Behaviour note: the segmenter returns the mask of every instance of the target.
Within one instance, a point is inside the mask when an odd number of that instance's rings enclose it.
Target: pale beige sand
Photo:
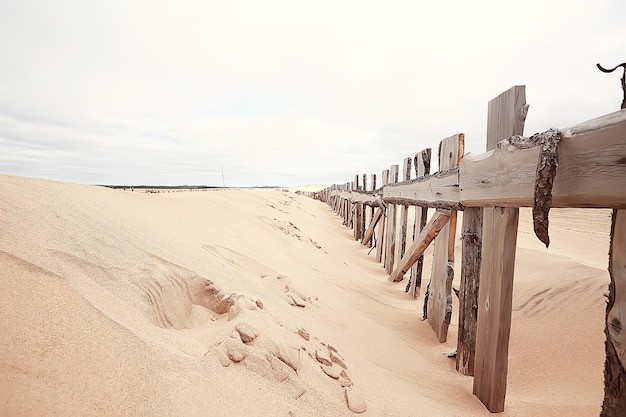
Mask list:
[[[421,321],[422,300],[410,301],[403,290],[406,283],[390,284],[382,268],[325,204],[285,191],[229,191],[144,194],[0,175],[0,415],[57,416],[123,415],[152,416],[351,416],[344,395],[345,374],[337,380],[324,373],[316,356],[330,356],[330,346],[339,352],[327,373],[338,375],[342,362],[352,383],[352,393],[365,402],[370,416],[490,416],[472,393],[472,379],[455,373],[453,360],[441,355],[456,349],[456,306],[447,344],[438,344],[428,325]],[[598,414],[602,398],[604,293],[607,287],[608,211],[593,210],[591,220],[583,210],[552,211],[551,248],[548,252],[532,235],[529,210],[521,210],[506,409],[505,416],[585,416]]]

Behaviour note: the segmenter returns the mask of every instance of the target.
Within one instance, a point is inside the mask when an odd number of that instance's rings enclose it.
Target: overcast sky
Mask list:
[[[566,127],[619,109],[621,101],[620,72],[605,75],[595,67],[598,62],[610,68],[626,60],[626,1],[620,0],[431,1],[253,0],[195,1],[175,0],[108,0],[96,1],[0,0],[0,173],[90,184],[191,184],[222,185],[222,168],[226,186],[330,184],[350,181],[356,174],[377,173],[428,146],[436,151],[439,140],[456,133],[466,133],[466,152],[484,152],[488,101],[513,85],[526,85],[526,97],[530,106],[525,135],[553,128]]]

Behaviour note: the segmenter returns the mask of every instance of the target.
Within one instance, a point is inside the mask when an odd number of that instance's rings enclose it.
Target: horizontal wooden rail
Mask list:
[[[562,138],[558,146],[558,155],[559,163],[553,185],[551,206],[557,208],[591,207],[600,208],[626,208],[626,110],[621,110],[565,129],[560,129]],[[499,143],[496,149],[487,153],[475,156],[469,154],[463,158],[460,168],[460,201],[463,206],[470,207],[498,206],[503,207],[532,207],[534,202],[534,184],[541,146],[528,149],[517,149],[504,141]]]
[[[500,142],[495,150],[478,155],[466,154],[458,169],[382,187],[378,192],[331,191],[331,196],[338,195],[354,202],[381,205],[380,196],[385,203],[436,208],[462,209],[466,207],[532,207],[534,203],[534,186],[541,145],[526,149],[518,149],[505,140]],[[558,146],[558,166],[552,192],[552,208],[582,208],[586,207],[626,209],[626,109],[624,109],[559,131],[563,137]]]

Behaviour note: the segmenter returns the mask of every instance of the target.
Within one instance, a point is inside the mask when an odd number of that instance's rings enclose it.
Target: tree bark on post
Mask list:
[[[626,358],[626,334],[623,321],[626,316],[626,210],[613,210],[611,228],[609,256],[609,270],[610,280],[606,316],[605,329],[606,339],[605,343],[606,355],[604,374],[604,380],[605,386],[601,417],[609,417],[626,416],[626,368],[625,364]]]

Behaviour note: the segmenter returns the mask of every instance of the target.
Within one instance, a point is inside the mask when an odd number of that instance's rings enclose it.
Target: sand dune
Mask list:
[[[454,372],[454,362],[442,354],[456,349],[456,307],[447,343],[439,344],[426,323],[421,322],[422,300],[410,301],[403,291],[405,283],[390,284],[382,268],[325,204],[284,190],[186,192],[166,194],[149,194],[7,176],[0,176],[0,415],[57,416],[63,415],[224,416],[348,416],[366,408],[365,416],[470,416],[491,415],[472,394],[472,380]],[[607,286],[608,211],[594,210],[584,222],[579,211],[553,210],[551,217],[552,246],[548,252],[533,236],[529,212],[522,210],[518,246],[506,416],[582,416],[598,414],[602,398],[604,294]]]

